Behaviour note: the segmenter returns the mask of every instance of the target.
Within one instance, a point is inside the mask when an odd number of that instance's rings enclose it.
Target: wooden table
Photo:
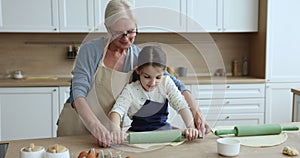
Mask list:
[[[203,140],[199,140],[185,143],[181,145],[173,147],[168,146],[151,151],[144,152],[140,153],[129,152],[117,150],[113,147],[103,150],[111,150],[115,155],[120,154],[124,157],[129,156],[129,155],[134,158],[155,158],[153,157],[162,158],[195,158],[193,157],[202,158],[212,158],[223,157],[217,154],[217,146],[216,139],[219,138],[211,133]],[[84,136],[78,136],[64,137],[41,139],[24,140],[8,141],[4,141],[0,143],[9,143],[8,149],[6,154],[6,158],[19,158],[19,151],[22,147],[27,146],[32,143],[46,147],[50,146],[56,143],[64,145],[70,149],[70,153],[72,158],[76,158],[80,152],[84,150],[88,150],[92,147],[99,149],[93,142],[91,136],[88,135]],[[300,131],[294,131],[292,132],[288,132],[288,140],[282,144],[272,147],[258,148],[241,146],[240,154],[236,157],[262,158],[271,157],[275,158],[282,157],[288,157],[282,154],[282,150],[284,146],[291,146],[295,147],[300,152]],[[283,125],[295,125],[300,127],[300,122],[295,122],[291,123],[281,124]]]

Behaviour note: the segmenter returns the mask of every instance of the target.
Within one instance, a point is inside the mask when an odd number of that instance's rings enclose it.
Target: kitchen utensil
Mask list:
[[[161,131],[156,131],[138,132],[130,132],[127,138],[128,143],[130,144],[134,144],[151,143],[157,143],[176,142],[184,141],[185,137],[180,130],[165,130]]]
[[[23,79],[24,77],[21,70],[16,70],[14,73],[14,78],[17,79]]]
[[[235,139],[229,138],[220,138],[218,139],[217,140],[217,150],[220,155],[227,156],[235,156],[239,154],[240,150],[240,141]]]
[[[246,126],[235,126],[234,129],[230,130],[216,130],[215,133],[217,135],[222,135],[233,134],[236,136],[251,136],[266,135],[270,135],[279,134],[283,131],[299,130],[299,127],[295,126],[286,126],[282,127],[278,124],[268,124],[264,125]]]

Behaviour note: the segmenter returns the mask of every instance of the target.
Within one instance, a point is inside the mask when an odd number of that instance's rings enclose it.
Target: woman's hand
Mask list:
[[[194,117],[194,122],[195,126],[198,130],[199,132],[199,136],[203,138],[204,138],[206,134],[210,133],[212,131],[210,127],[207,123],[205,119],[202,114],[202,112],[198,109],[196,110],[195,110],[192,112]]]
[[[183,133],[187,139],[187,140],[191,141],[197,139],[199,134],[198,135],[198,130],[195,128],[188,128],[184,130]]]

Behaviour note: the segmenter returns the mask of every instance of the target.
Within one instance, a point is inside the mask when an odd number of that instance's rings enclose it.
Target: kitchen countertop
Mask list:
[[[14,79],[0,79],[0,87],[39,87],[60,86],[70,86],[71,77],[40,77],[35,78],[31,78],[31,79],[27,78],[18,80]],[[190,76],[186,77],[179,77],[177,78],[183,82],[183,83],[187,85],[198,84],[220,84],[224,83],[229,84],[233,84],[254,83],[265,83],[265,79],[256,78],[252,77],[212,77],[206,76],[208,77],[201,77]]]
[[[185,77],[179,77],[177,78],[187,85],[196,84],[239,84],[256,83],[265,83],[265,79],[258,78],[245,76],[239,76],[235,77],[229,76],[224,77],[208,76],[189,76]]]
[[[110,150],[114,153],[121,154],[123,158],[130,155],[133,158],[137,158],[141,157],[146,158],[160,157],[167,158],[183,158],[181,157],[213,158],[224,157],[217,154],[217,145],[216,141],[218,137],[211,133],[203,140],[199,140],[191,142],[187,142],[181,145],[172,147],[168,146],[154,150],[140,153],[129,152],[124,150],[120,151],[113,147],[103,150]],[[74,136],[53,138],[39,139],[24,140],[6,141],[0,142],[1,143],[9,143],[6,158],[19,158],[19,151],[22,147],[27,146],[31,143],[33,143],[37,145],[41,145],[47,148],[47,147],[57,143],[65,146],[70,149],[71,158],[76,158],[81,151],[87,151],[93,147],[99,149],[93,142],[91,136],[87,135],[83,136]],[[295,147],[300,152],[300,131],[288,131],[288,137],[287,141],[279,145],[271,147],[266,147],[260,148],[241,146],[240,153],[237,157],[261,158],[270,157],[287,157],[282,154],[283,147],[287,146],[291,146]],[[281,125],[291,125],[300,126],[300,122],[293,122],[291,123],[285,123]]]
[[[35,78],[14,79],[0,79],[0,87],[43,87],[60,86],[69,86],[71,85],[70,80],[71,82],[71,77],[37,77]]]

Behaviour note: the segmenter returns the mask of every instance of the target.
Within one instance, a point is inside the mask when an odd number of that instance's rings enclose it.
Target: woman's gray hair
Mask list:
[[[107,4],[105,12],[105,25],[107,28],[108,29],[118,21],[118,20],[125,19],[133,20],[135,23],[135,19],[134,16],[132,12],[132,8],[131,3],[127,0],[109,0],[111,1]]]

